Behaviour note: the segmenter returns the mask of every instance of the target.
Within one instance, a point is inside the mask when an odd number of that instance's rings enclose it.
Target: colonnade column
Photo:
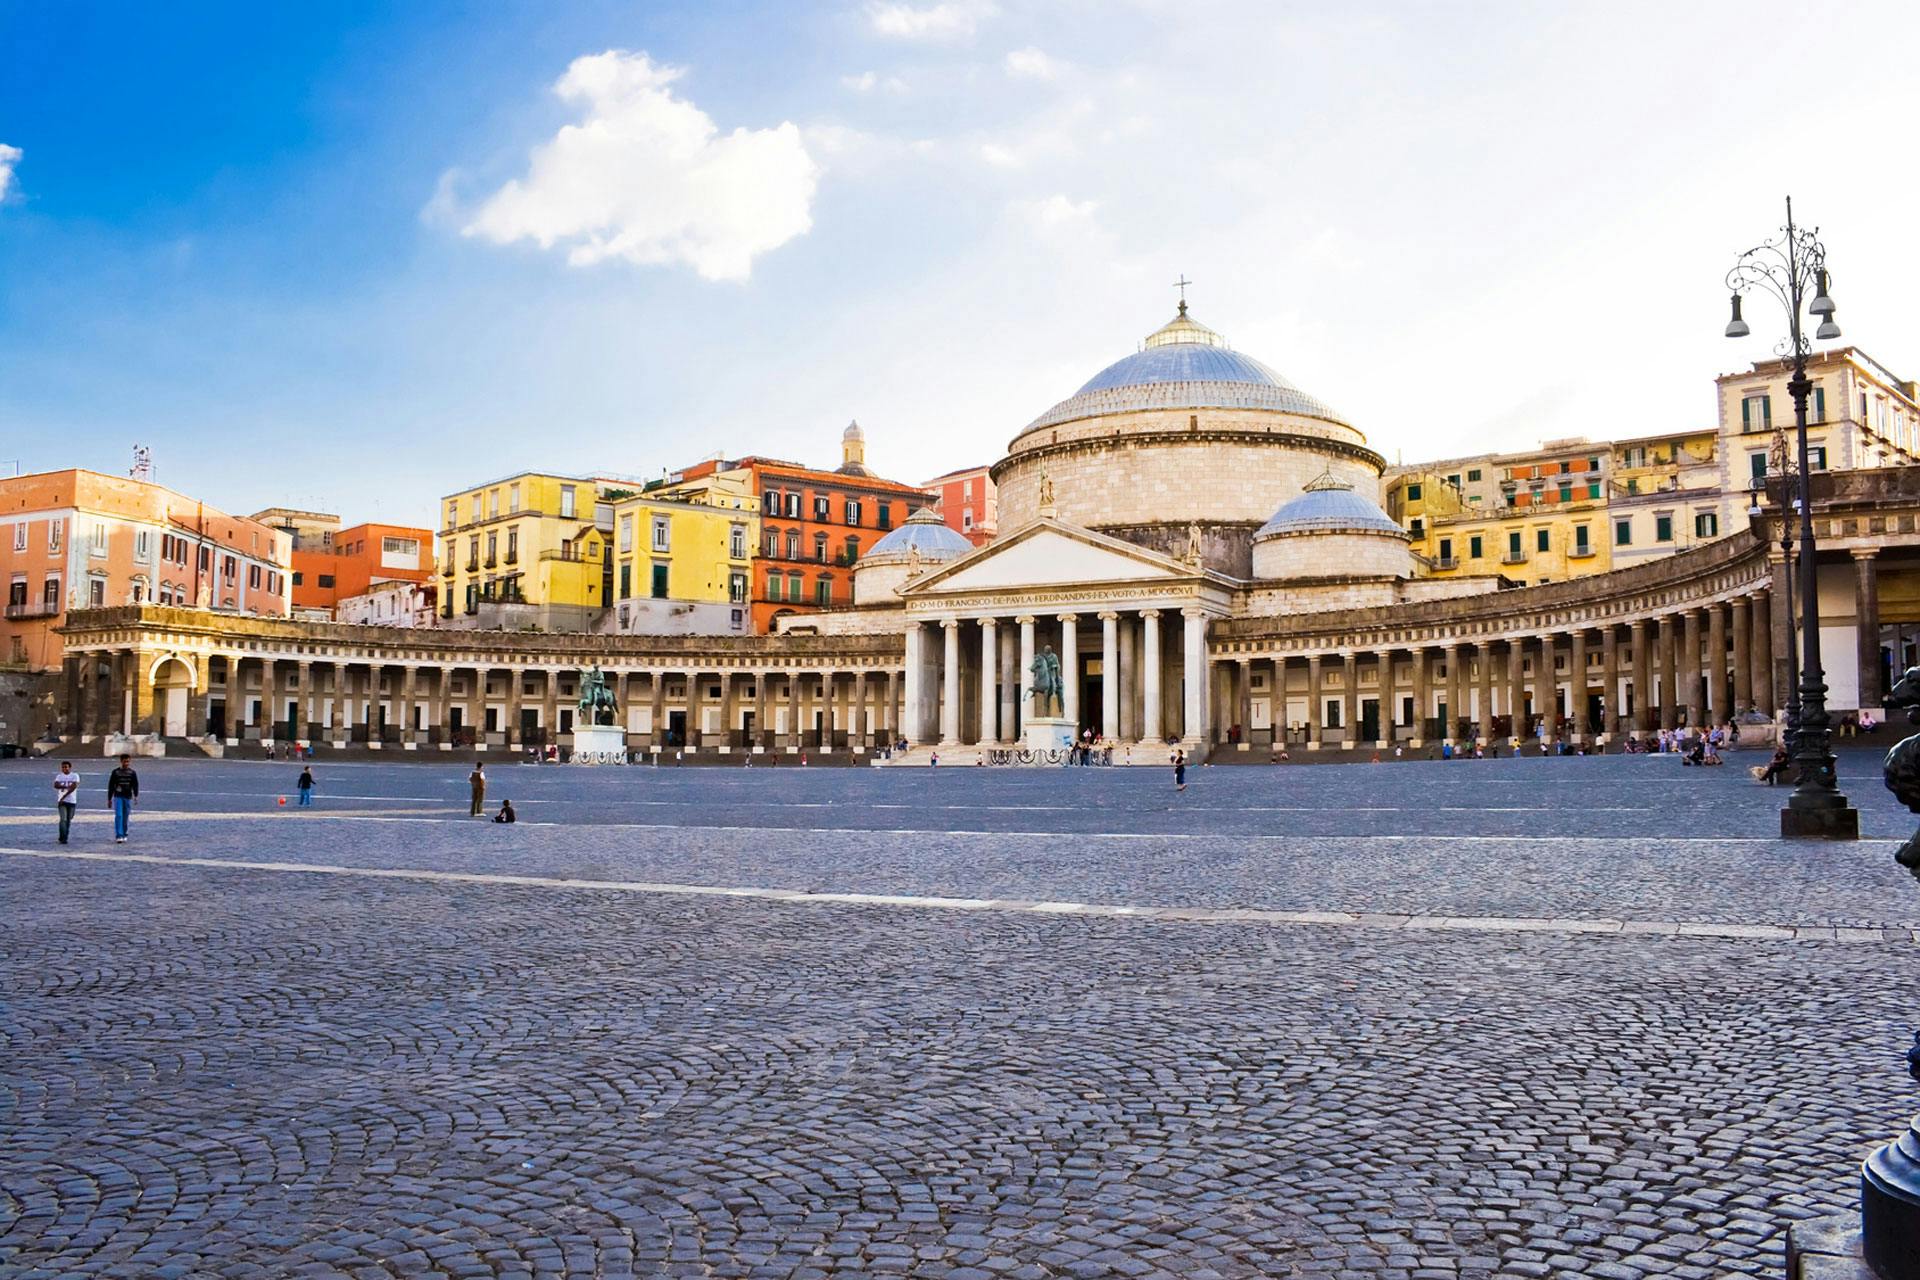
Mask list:
[[[1238,748],[1243,751],[1251,748],[1252,695],[1252,658],[1242,657],[1236,661],[1234,672],[1234,715],[1239,728]]]
[[[1686,710],[1686,724],[1690,728],[1700,725],[1703,720],[1701,665],[1701,611],[1696,608],[1684,611],[1682,633],[1680,639],[1685,651],[1678,659],[1678,670],[1682,684],[1679,697]]]
[[[940,624],[944,634],[944,697],[941,709],[941,741],[943,745],[958,745],[960,741],[960,703],[961,697],[959,625],[958,619],[945,619]]]
[[[1770,592],[1764,588],[1751,595],[1751,666],[1750,687],[1755,709],[1771,718],[1776,708],[1773,686],[1772,617]]]
[[[1078,614],[1066,613],[1058,616],[1062,629],[1060,663],[1063,686],[1062,697],[1063,717],[1072,723],[1077,739],[1080,723],[1080,709],[1079,705],[1080,681],[1077,628]]]
[[[1476,645],[1479,674],[1478,707],[1479,737],[1490,744],[1494,735],[1492,647],[1492,641],[1480,641]]]
[[[1745,712],[1752,704],[1752,660],[1751,603],[1748,597],[1738,597],[1731,602],[1732,618],[1732,712],[1735,717]]]
[[[1467,713],[1465,698],[1466,681],[1463,666],[1463,646],[1457,643],[1450,643],[1445,650],[1445,660],[1447,668],[1447,714],[1441,730],[1443,742],[1454,743],[1458,736],[1458,726]]]
[[[1602,629],[1603,665],[1603,693],[1599,733],[1608,739],[1620,727],[1619,664],[1617,626],[1609,622]]]
[[[229,655],[226,661],[224,678],[223,729],[228,740],[237,743],[241,735],[243,693],[239,673],[241,659],[236,655]],[[89,656],[87,669],[91,671],[91,657]]]
[[[1515,636],[1508,644],[1509,728],[1510,738],[1524,741],[1529,727],[1525,709],[1526,700],[1525,677],[1525,638]]]
[[[1584,743],[1591,732],[1588,715],[1588,649],[1585,628],[1576,628],[1572,634],[1570,665],[1570,686],[1568,698],[1572,740]]]
[[[649,745],[657,751],[666,745],[666,733],[664,672],[657,669],[650,675],[649,702]]]
[[[1001,627],[999,635],[1000,722],[998,740],[1005,743],[1017,741],[1020,712],[1019,703],[1019,690],[1022,678],[1016,665],[1017,661],[1015,627]]]
[[[1158,610],[1147,610],[1142,613],[1142,629],[1143,711],[1141,737],[1143,741],[1158,742],[1163,738],[1162,673],[1161,636]]]
[[[1416,747],[1422,746],[1426,739],[1426,728],[1430,698],[1430,655],[1424,647],[1416,647],[1412,652],[1412,678],[1415,702],[1410,745]]]
[[[1345,651],[1341,656],[1343,667],[1343,690],[1342,705],[1343,735],[1342,744],[1345,749],[1352,749],[1359,744],[1358,654],[1354,651]]]
[[[981,638],[980,649],[979,728],[978,741],[983,746],[997,740],[998,680],[998,624],[996,619],[990,617],[979,620]]]
[[[885,701],[882,709],[881,724],[885,742],[890,745],[901,736],[899,714],[901,695],[901,672],[891,668],[886,674],[885,685]]]
[[[1651,714],[1655,703],[1652,679],[1652,663],[1647,619],[1635,619],[1630,622],[1629,629],[1633,668],[1633,708],[1631,720],[1632,734],[1638,739],[1655,726]]]
[[[1876,548],[1853,550],[1856,574],[1855,595],[1858,683],[1857,708],[1880,708],[1886,692],[1881,689],[1880,611],[1878,598]]]
[[[1138,685],[1137,666],[1138,648],[1136,635],[1137,623],[1131,618],[1122,618],[1119,625],[1119,645],[1118,674],[1120,693],[1117,735],[1121,741],[1133,741],[1139,737],[1139,719],[1136,696]]]
[[[1675,634],[1678,618],[1672,614],[1660,619],[1659,728],[1670,731],[1678,726],[1677,706],[1678,686],[1676,671],[1677,655],[1680,647]]]
[[[753,672],[754,687],[753,729],[746,742],[746,748],[750,753],[757,749],[763,749],[771,743],[768,719],[769,695],[769,674],[764,668]]]
[[[1707,712],[1707,723],[1719,723],[1733,718],[1726,705],[1728,697],[1727,644],[1727,606],[1723,603],[1716,603],[1708,607],[1708,655],[1707,664],[1708,695],[1703,702]]]
[[[1185,609],[1183,613],[1184,623],[1184,717],[1182,735],[1186,741],[1204,743],[1207,739],[1207,729],[1204,718],[1207,704],[1207,667],[1205,651],[1206,616],[1200,609]]]
[[[1308,750],[1318,750],[1322,741],[1322,725],[1323,717],[1321,655],[1314,654],[1308,656],[1308,683],[1307,742]]]
[[[1397,717],[1395,705],[1395,676],[1392,650],[1379,650],[1376,656],[1377,674],[1375,747],[1382,748],[1388,746],[1394,737],[1394,728]]]

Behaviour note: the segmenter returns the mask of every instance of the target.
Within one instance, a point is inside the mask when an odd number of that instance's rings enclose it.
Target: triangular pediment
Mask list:
[[[1162,555],[1113,538],[1044,519],[975,551],[910,584],[902,594],[910,596],[1031,587],[1081,585],[1104,582],[1172,581],[1195,577],[1198,571]]]

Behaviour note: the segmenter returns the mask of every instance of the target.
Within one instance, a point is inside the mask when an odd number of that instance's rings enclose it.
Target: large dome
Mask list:
[[[910,516],[907,521],[872,544],[862,556],[863,562],[879,557],[902,556],[915,552],[924,560],[942,560],[955,558],[974,549],[974,544],[962,534],[950,528],[932,507],[923,507]]]
[[[1291,384],[1266,364],[1229,348],[1218,334],[1188,317],[1184,302],[1176,318],[1147,338],[1141,350],[1110,364],[1069,397],[1029,424],[1027,430],[1107,414],[1142,410],[1202,408],[1266,409],[1344,423],[1328,405]]]

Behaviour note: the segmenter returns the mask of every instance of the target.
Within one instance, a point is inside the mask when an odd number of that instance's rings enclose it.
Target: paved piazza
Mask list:
[[[491,798],[512,797],[524,821],[509,829],[467,819],[463,765],[320,765],[316,808],[291,807],[294,767],[256,762],[148,761],[131,844],[113,845],[95,760],[74,844],[55,846],[44,762],[0,764],[0,1274],[12,1276],[515,1276],[1376,1277],[1779,1275],[1784,1224],[1852,1205],[1856,1162],[1920,1103],[1901,1069],[1908,1025],[1920,1016],[1920,890],[1890,860],[1908,824],[1860,754],[1845,757],[1842,777],[1872,838],[1852,847],[1787,846],[1769,837],[1778,799],[1735,768],[1699,772],[1647,757],[1199,770],[1182,796],[1163,770],[494,769]]]

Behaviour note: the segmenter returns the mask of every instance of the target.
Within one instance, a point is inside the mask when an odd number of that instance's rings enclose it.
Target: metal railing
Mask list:
[[[10,604],[5,607],[5,618],[10,620],[39,618],[56,616],[60,611],[60,606],[56,603],[42,601],[17,604]]]

